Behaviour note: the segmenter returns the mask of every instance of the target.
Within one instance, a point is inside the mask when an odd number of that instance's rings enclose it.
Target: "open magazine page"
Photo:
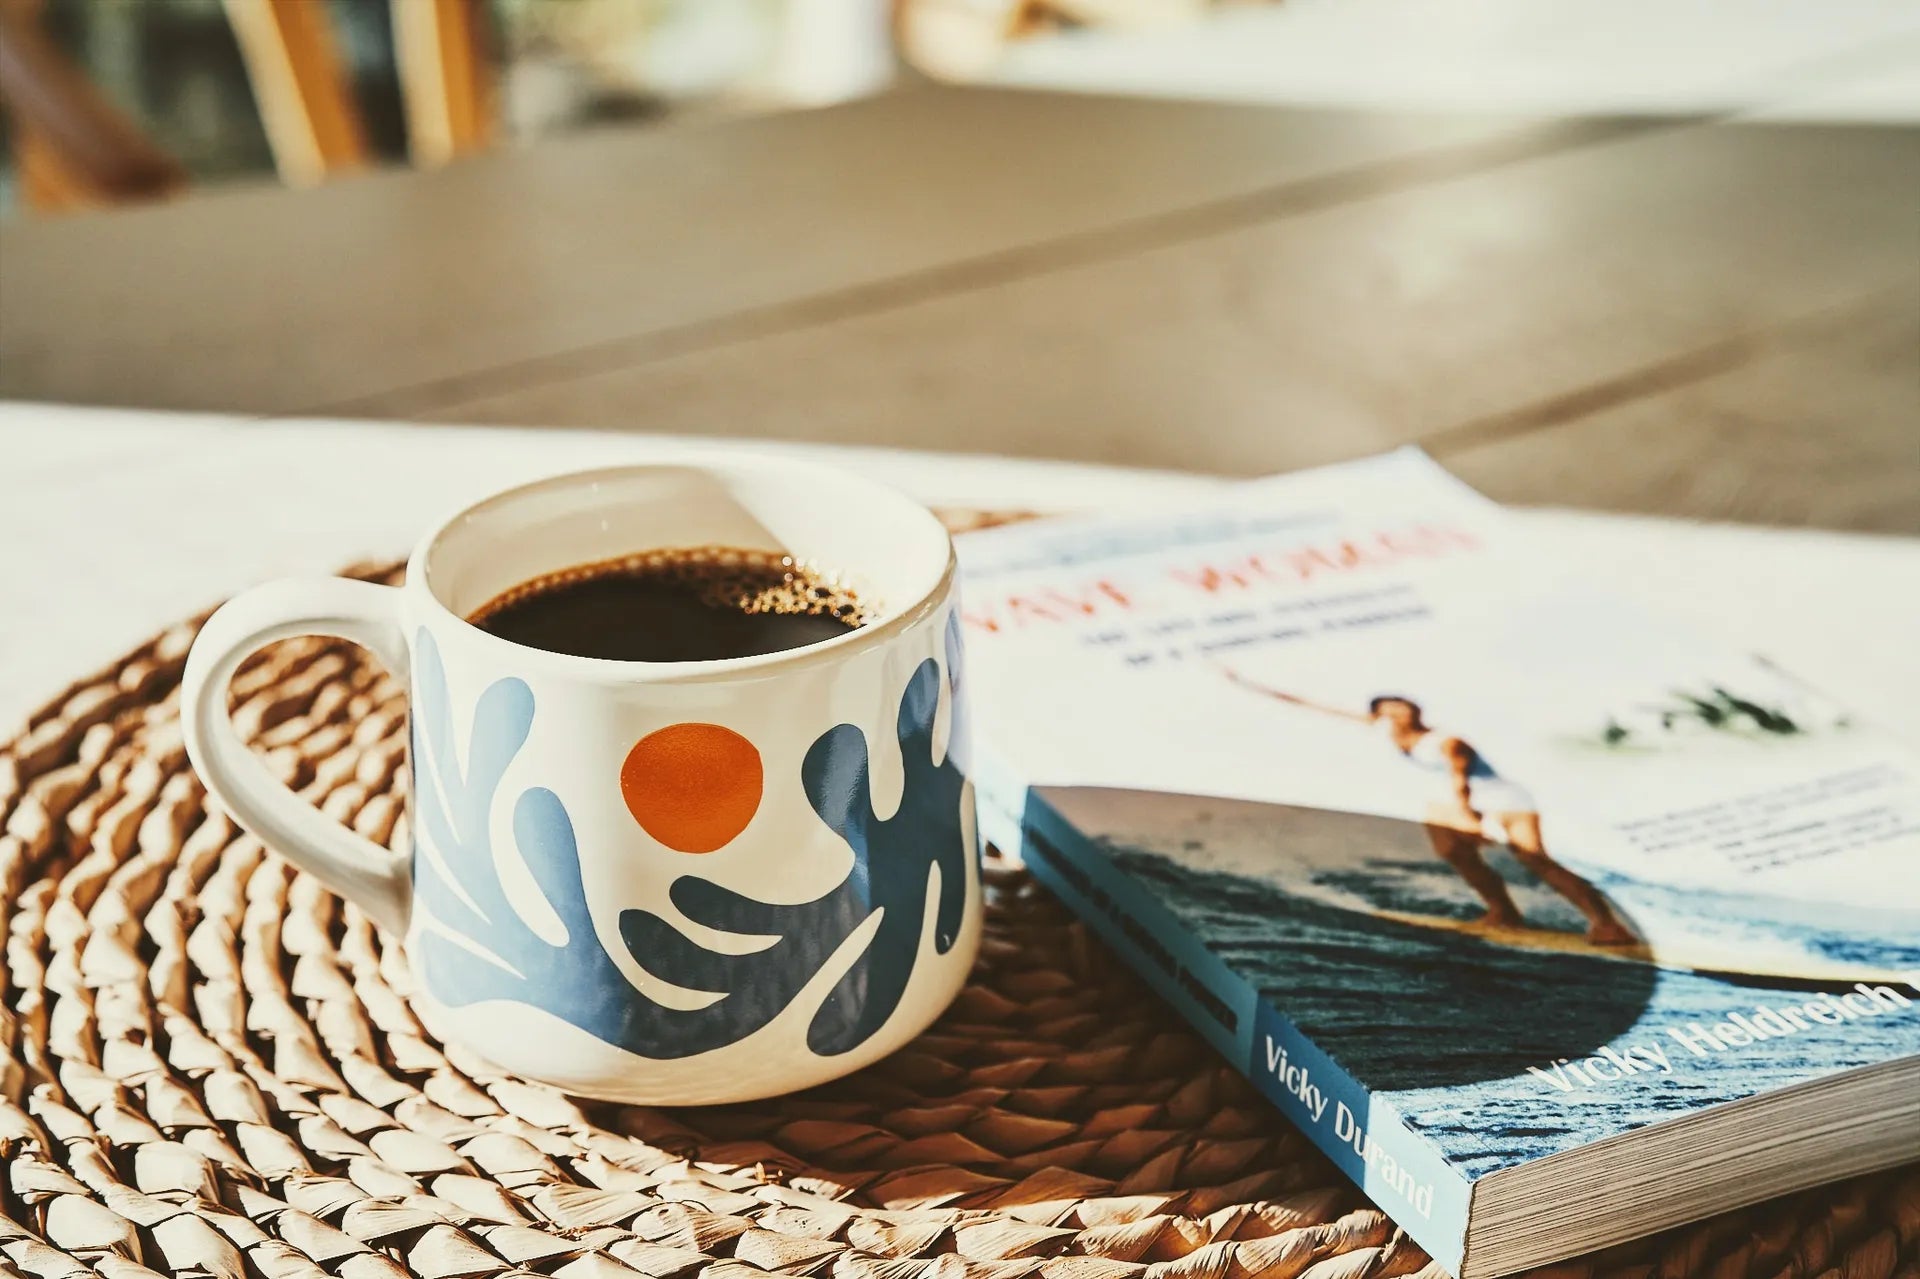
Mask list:
[[[1030,821],[1037,811],[1061,818],[1402,1121],[1472,1177],[1700,1108],[1920,1051],[1920,762],[1893,737],[1751,656],[1688,636],[1588,589],[1574,565],[1542,564],[1514,541],[1505,515],[1414,451],[1239,487],[1202,511],[1011,528],[964,541],[965,615],[985,804]]]

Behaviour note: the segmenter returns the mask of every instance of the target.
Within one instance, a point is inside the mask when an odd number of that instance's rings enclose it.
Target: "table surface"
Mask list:
[[[814,112],[675,127],[595,132],[425,173],[380,173],[307,192],[240,188],[134,211],[15,223],[0,230],[0,397],[223,411],[590,427],[987,452],[1243,474],[1282,470],[1417,441],[1491,496],[1512,501],[1854,530],[1920,531],[1920,129],[1678,118],[1442,117],[926,88]]]
[[[498,488],[559,471],[640,461],[700,442],[590,431],[439,427],[425,432],[401,424],[289,420],[268,430],[245,418],[0,403],[0,439],[9,442],[0,484],[0,598],[17,602],[0,628],[0,734],[71,681],[102,666],[162,628],[254,583],[276,576],[330,572],[354,560],[398,558],[440,515]],[[1827,531],[1766,529],[1603,514],[1528,509],[1517,513],[1531,542],[1553,561],[1679,624],[1757,651],[1825,689],[1866,717],[1899,729],[1920,721],[1920,611],[1920,540]],[[940,505],[1060,511],[1203,502],[1219,481],[1191,475],[1061,463],[787,443],[764,447],[850,466]]]

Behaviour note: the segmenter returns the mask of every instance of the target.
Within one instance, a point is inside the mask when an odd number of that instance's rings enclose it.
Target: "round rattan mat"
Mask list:
[[[589,1105],[495,1072],[427,1036],[407,1007],[408,975],[390,938],[237,829],[207,798],[184,758],[176,712],[177,679],[197,622],[186,622],[59,695],[0,750],[0,989],[0,1275],[453,1276],[553,1275],[725,1279],[767,1272],[851,1279],[1134,1279],[1386,1279],[1438,1268],[1015,867],[990,866],[988,935],[973,982],[948,1014],[910,1047],[856,1076],[804,1094],[747,1106],[675,1110]],[[305,796],[362,833],[403,846],[404,692],[353,647],[295,640],[261,654],[236,681],[236,721]],[[1555,1267],[1556,1276],[1631,1279],[1920,1278],[1920,1166],[1836,1185]]]

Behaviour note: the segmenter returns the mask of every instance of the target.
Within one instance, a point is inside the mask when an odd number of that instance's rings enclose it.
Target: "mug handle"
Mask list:
[[[182,718],[187,754],[207,787],[243,827],[294,864],[361,908],[372,920],[399,936],[405,936],[413,890],[409,860],[322,815],[278,779],[236,733],[228,709],[230,681],[241,664],[259,649],[278,640],[307,635],[339,637],[368,649],[405,685],[411,664],[398,609],[400,589],[344,578],[285,579],[255,587],[220,606],[199,631],[186,662],[182,687]]]

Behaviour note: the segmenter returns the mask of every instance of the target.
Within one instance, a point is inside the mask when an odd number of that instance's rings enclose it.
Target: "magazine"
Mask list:
[[[1414,450],[1232,487],[1196,509],[1016,525],[962,538],[964,618],[982,836],[1025,862],[1434,1256],[1463,1279],[1506,1273],[1920,1153],[1920,757],[1889,734],[1754,656],[1683,632],[1534,553],[1510,516]]]

